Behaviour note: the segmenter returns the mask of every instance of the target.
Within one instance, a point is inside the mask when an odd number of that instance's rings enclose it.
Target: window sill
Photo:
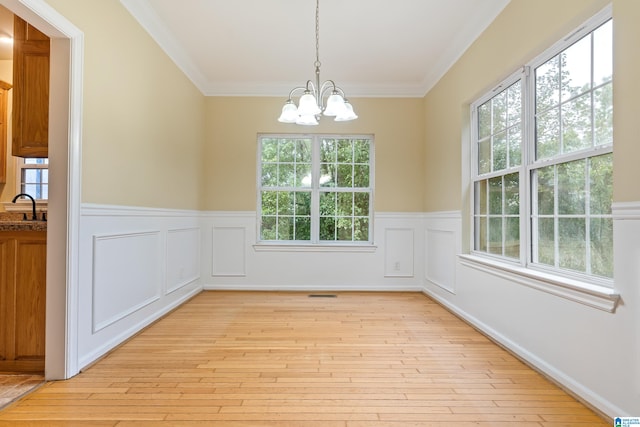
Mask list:
[[[32,212],[32,204],[30,200],[18,199],[16,203],[8,202],[3,202],[2,204],[6,212],[28,213]],[[35,201],[36,203],[36,212],[46,212],[48,207],[48,200],[41,200],[39,199]]]
[[[474,255],[462,254],[459,257],[462,265],[500,277],[505,278],[523,285],[536,289],[576,302],[611,313],[615,312],[620,298],[619,294],[613,289],[605,286],[583,282],[509,264]]]
[[[344,244],[340,245],[314,244],[299,244],[277,243],[258,243],[253,245],[254,250],[257,252],[342,252],[365,253],[372,253],[377,250],[377,246],[370,244],[358,244],[350,245]]]

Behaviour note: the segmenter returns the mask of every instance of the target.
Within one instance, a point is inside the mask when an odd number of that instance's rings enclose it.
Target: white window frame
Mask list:
[[[256,226],[256,243],[253,247],[259,251],[336,251],[359,252],[370,252],[376,249],[374,242],[374,208],[375,146],[374,135],[368,134],[280,134],[260,133],[257,139],[257,152],[256,195],[257,199]],[[261,195],[262,185],[262,145],[261,140],[264,138],[279,138],[290,139],[303,138],[312,140],[312,185],[308,187],[311,194],[311,241],[287,240],[265,240],[261,239],[262,199]],[[332,191],[346,191],[347,187],[321,187],[319,183],[320,171],[320,143],[323,138],[334,139],[366,139],[370,142],[369,161],[369,185],[363,192],[368,192],[369,198],[368,241],[319,241],[319,231],[320,213],[319,200],[321,192]]]
[[[470,195],[470,254],[460,256],[462,264],[477,269],[553,294],[610,312],[614,311],[619,299],[612,279],[572,272],[567,270],[553,268],[533,262],[532,235],[533,194],[532,171],[541,167],[580,159],[589,158],[613,152],[613,144],[593,147],[589,149],[561,155],[548,160],[535,160],[535,76],[532,75],[534,70],[612,18],[611,6],[608,6],[566,37],[538,56],[471,105],[471,156],[469,189]],[[476,182],[495,176],[506,175],[506,171],[478,175],[478,126],[477,108],[520,79],[521,80],[522,94],[522,128],[521,165],[518,169],[520,189],[520,259],[509,259],[503,256],[495,256],[487,252],[475,250],[476,229],[475,188]]]

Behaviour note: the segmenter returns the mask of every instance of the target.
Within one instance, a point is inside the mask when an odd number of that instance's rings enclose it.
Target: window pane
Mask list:
[[[277,192],[273,191],[261,191],[262,205],[262,215],[275,215],[277,212]]]
[[[294,209],[294,192],[278,192],[278,205],[277,209],[278,211],[278,215],[293,215]]]
[[[277,186],[278,166],[277,164],[262,164],[262,170],[261,185],[266,187],[269,186]]]
[[[591,97],[589,93],[573,100],[563,105],[562,110],[562,130],[563,152],[567,153],[591,147],[592,143],[591,124]]]
[[[287,216],[285,217],[281,216],[277,218],[278,228],[277,232],[278,236],[278,240],[293,240],[294,235],[293,231],[293,218]]]
[[[278,171],[278,186],[285,187],[291,187],[295,186],[295,181],[294,164],[280,164]]]
[[[508,140],[509,162],[508,167],[520,166],[522,161],[521,152],[522,135],[521,134],[521,126],[517,125],[509,129],[508,136]]]
[[[500,255],[502,255],[503,251],[502,238],[503,233],[502,230],[502,218],[489,218],[489,253]]]
[[[504,180],[505,194],[504,213],[507,215],[519,215],[520,211],[519,196],[519,175],[516,173],[513,174],[505,175]]]
[[[518,81],[510,86],[507,90],[508,113],[507,114],[507,125],[511,127],[512,126],[520,123],[522,119],[521,114],[521,108],[522,104],[521,99],[521,83],[522,82]]]
[[[520,257],[520,222],[519,218],[515,217],[506,217],[505,220],[505,245],[504,249],[505,251],[504,255],[516,259]]]
[[[487,229],[487,217],[478,217],[477,220],[477,238],[476,249],[485,252],[487,251],[487,236],[488,238]]]
[[[478,138],[483,139],[487,137],[491,134],[491,109],[490,107],[491,101],[487,101],[487,102],[478,107]]]
[[[365,188],[369,186],[369,177],[370,171],[368,165],[354,165],[354,187],[359,188]]]
[[[279,162],[293,162],[295,157],[295,141],[291,140],[284,140],[280,142],[279,153]]]
[[[370,145],[369,141],[365,140],[356,140],[354,143],[354,162],[357,163],[368,164],[370,159]]]
[[[311,239],[311,217],[295,217],[295,240],[303,241],[307,241]]]
[[[261,233],[261,240],[276,240],[277,235],[276,230],[276,217],[272,216],[262,216]]]
[[[486,215],[487,211],[487,190],[488,180],[483,180],[476,183],[475,188],[476,213],[477,214]]]
[[[325,241],[330,240],[336,240],[336,233],[335,235],[336,230],[335,217],[320,217],[320,239]]]
[[[319,183],[321,187],[335,187],[337,182],[337,169],[335,164],[324,164],[324,163],[320,165],[320,174]]]
[[[612,25],[612,21],[610,20],[599,28],[593,32],[594,56],[594,84],[598,85],[612,80]]]
[[[478,145],[478,173],[481,174],[491,172],[491,139],[485,139],[487,140],[480,141]]]
[[[296,177],[295,186],[300,187],[311,187],[311,168],[312,168],[311,164],[296,164]]]
[[[262,139],[262,155],[261,160],[263,163],[268,162],[278,162],[278,141],[273,139]]]
[[[613,114],[612,91],[612,84],[610,83],[594,91],[594,120],[595,130],[594,141],[595,145],[613,144]]]
[[[492,129],[492,133],[496,133],[506,129],[507,125],[507,98],[506,91],[504,91],[492,98],[492,118],[493,122]]]
[[[500,215],[503,213],[502,204],[502,177],[497,177],[489,179],[489,214],[494,214]]]
[[[45,165],[48,164],[48,159],[46,158],[24,158],[24,164],[28,165],[31,164]]]
[[[353,218],[338,218],[337,223],[337,240],[342,241],[353,241]]]
[[[351,164],[339,164],[338,166],[337,187],[353,187],[353,169]]]
[[[591,39],[588,35],[574,44],[561,53],[560,57],[562,72],[561,71],[562,99],[563,101],[588,91],[591,89]]]
[[[613,220],[610,218],[603,218],[595,219],[591,219],[590,229],[591,251],[591,264],[592,274],[607,277],[613,277]]]
[[[336,213],[336,209],[337,193],[333,192],[321,192],[320,195],[320,216],[334,216]]]
[[[585,188],[586,179],[585,172],[585,160],[581,160],[557,165],[558,181],[558,213],[561,215],[584,215],[586,211],[585,208],[586,195]]]
[[[589,172],[590,180],[590,214],[611,215],[611,206],[613,201],[612,196],[613,190],[612,186],[613,162],[612,154],[605,155],[594,157],[590,159],[590,168]]]
[[[354,193],[354,215],[359,216],[369,216],[369,193]]]
[[[535,173],[537,192],[537,210],[536,214],[541,215],[553,215],[555,211],[554,210],[555,173],[555,169],[552,165],[547,167],[538,169]]]
[[[337,216],[353,216],[353,193],[337,193]]]
[[[493,171],[499,171],[505,169],[507,166],[507,146],[506,131],[502,131],[494,136],[493,141]]]
[[[585,219],[581,218],[561,218],[558,220],[559,256],[559,261],[560,267],[581,272],[586,272],[586,246]]]
[[[295,192],[295,216],[311,216],[311,194],[308,192]]]
[[[543,264],[554,266],[555,264],[555,227],[553,218],[539,218],[537,221],[537,241],[538,245],[537,252],[537,262]]]
[[[40,181],[39,176],[40,175],[39,170],[33,169],[23,169],[23,182],[28,184],[37,183]]]
[[[547,112],[539,114],[536,118],[536,159],[542,159],[551,157],[560,154],[560,132],[559,109],[552,109]]]
[[[310,163],[312,160],[312,153],[311,140],[297,140],[296,142],[295,161],[299,163]]]
[[[338,140],[337,150],[338,149],[337,155],[337,159],[338,163],[353,163],[353,146],[351,140]]]
[[[560,88],[559,79],[559,57],[556,56],[537,68],[535,72],[536,78],[536,112],[539,113],[544,111],[559,104],[559,92]]]
[[[320,146],[320,162],[329,163],[336,162],[337,154],[336,150],[337,146],[335,140],[329,139],[322,139]]]
[[[354,230],[353,241],[369,241],[369,218],[357,218],[354,222]]]

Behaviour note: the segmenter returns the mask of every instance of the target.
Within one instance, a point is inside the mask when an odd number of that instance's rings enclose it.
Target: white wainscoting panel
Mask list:
[[[160,236],[158,231],[136,233],[94,236],[93,291],[93,333],[97,332],[158,299],[160,295],[161,278]]]
[[[414,230],[407,228],[387,228],[385,231],[385,277],[414,277]]]
[[[226,226],[214,226],[212,230],[212,255],[212,276],[246,276],[246,262],[245,258],[246,246],[246,231],[244,227]]]
[[[455,280],[457,236],[455,232],[451,230],[427,229],[425,241],[426,242],[425,255],[426,259],[425,264],[425,269],[426,279],[438,286],[452,293],[455,293]]]
[[[81,211],[79,253],[79,283],[86,284],[79,288],[77,306],[77,331],[70,332],[70,339],[76,341],[78,352],[75,365],[80,369],[88,365],[145,327],[202,290],[200,279],[201,266],[201,221],[199,212],[176,210],[84,204]]]
[[[167,254],[166,258],[167,264],[167,283],[166,294],[173,292],[188,284],[197,280],[200,278],[200,232],[200,228],[196,227],[195,228],[177,229],[168,230],[167,237]]]
[[[438,292],[445,291],[454,295],[456,291],[456,282],[457,256],[461,251],[461,215],[459,211],[444,211],[425,214],[424,237],[424,268],[425,288]]]
[[[283,245],[272,245],[268,248],[257,244],[257,215],[255,211],[222,212],[212,211],[203,213],[203,228],[211,231],[204,234],[203,251],[203,283],[204,289],[247,290],[318,291],[420,291],[423,286],[422,260],[424,259],[422,242],[417,242],[424,234],[422,213],[375,213],[373,225],[374,244],[360,246],[336,247],[325,245],[318,247],[294,247]],[[386,275],[385,263],[391,264],[390,275]],[[399,270],[395,270],[395,262],[399,263]],[[392,251],[391,255],[386,255],[387,250]]]

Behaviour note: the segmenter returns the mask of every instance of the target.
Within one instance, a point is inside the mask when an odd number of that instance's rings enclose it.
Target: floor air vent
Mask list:
[[[307,296],[311,298],[335,298],[338,296],[334,294],[311,294]]]

